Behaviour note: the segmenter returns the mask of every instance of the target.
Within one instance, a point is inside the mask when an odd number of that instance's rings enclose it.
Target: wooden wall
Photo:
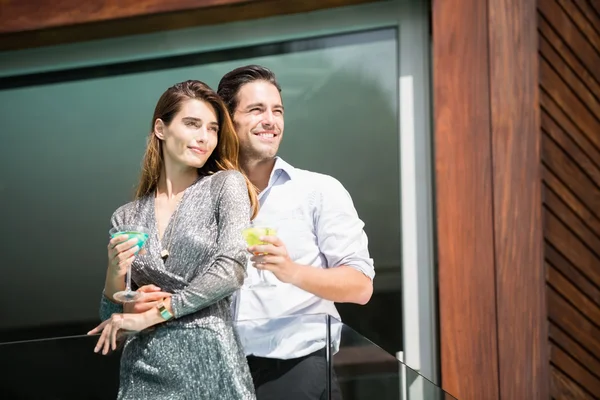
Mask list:
[[[538,0],[538,16],[542,160],[543,169],[544,241],[547,287],[550,357],[550,393],[553,399],[592,399],[600,397],[600,2],[593,0]]]
[[[297,13],[377,1],[378,0],[168,0],[94,0],[90,1],[70,0],[0,0],[0,51],[44,46],[146,33],[204,25],[208,25]]]
[[[441,370],[443,388],[461,400],[548,400],[548,363],[542,228],[541,172],[540,160],[536,0],[434,0],[432,11],[433,53],[434,141],[436,188]]]

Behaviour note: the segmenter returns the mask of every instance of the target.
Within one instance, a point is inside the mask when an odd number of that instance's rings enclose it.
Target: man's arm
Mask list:
[[[283,282],[290,283],[304,290],[324,299],[340,303],[355,303],[363,305],[369,302],[373,292],[372,280],[363,273],[354,268],[345,265],[324,269],[294,263],[289,257],[282,241],[273,236],[265,236],[263,241],[271,244],[251,247],[251,252],[264,253],[270,253],[266,256],[253,256],[251,259],[257,269],[264,269],[273,272],[276,277]]]
[[[373,290],[372,280],[374,276],[373,262],[369,255],[367,237],[363,229],[364,224],[359,218],[349,194],[337,180],[330,178],[325,182],[315,205],[315,231],[319,248],[326,259],[329,268],[324,269],[298,264],[290,259],[283,242],[278,237],[265,237],[264,241],[271,244],[249,248],[250,252],[270,254],[263,256],[255,256],[251,258],[256,268],[270,270],[282,281],[292,284],[319,297],[336,302],[350,302],[364,305],[370,300]]]

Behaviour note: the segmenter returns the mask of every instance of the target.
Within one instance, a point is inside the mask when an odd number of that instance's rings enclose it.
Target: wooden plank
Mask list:
[[[254,0],[172,0],[168,1],[156,0],[121,0],[117,2],[110,0],[96,0],[92,2],[83,2],[75,0],[31,0],[27,1],[15,0],[3,0],[2,5],[2,25],[0,25],[0,33],[8,33],[38,30],[61,26],[65,26],[120,19],[179,11],[187,11],[195,9],[203,9],[218,6],[231,6],[243,3],[258,2]]]
[[[600,36],[594,27],[577,6],[573,0],[555,0],[560,5],[562,9],[570,18],[594,48],[600,53]]]
[[[586,135],[590,141],[600,148],[600,135],[597,134],[600,132],[600,119],[592,113],[585,103],[580,100],[568,87],[556,72],[545,63],[545,61],[540,61],[540,83],[543,88],[548,94],[559,106],[566,113],[572,118],[574,122]]]
[[[24,19],[7,26],[3,25],[4,32],[0,36],[0,51],[21,49],[101,39],[207,25],[211,25],[326,9],[330,8],[379,1],[377,0],[178,0],[168,1],[146,0],[125,0],[118,2],[106,0],[82,3],[74,0],[61,0],[57,1],[43,0],[30,1],[4,0],[2,8],[3,23],[12,18],[3,16],[16,13],[24,15]],[[40,2],[44,3],[46,7],[39,7]],[[10,7],[3,7],[9,1]],[[45,15],[39,19],[40,12]]]
[[[490,76],[490,100],[492,135],[494,227],[496,266],[496,290],[499,370],[499,392],[502,399],[548,400],[548,359],[545,299],[545,279],[542,246],[543,242],[539,130],[538,69],[538,35],[536,27],[536,0],[488,0]],[[515,312],[515,305],[528,305],[519,312]]]
[[[600,15],[600,1],[596,0],[587,0],[589,5],[595,10],[598,15]]]
[[[600,380],[584,368],[559,347],[552,344],[550,345],[551,363],[563,371],[567,372],[571,378],[583,388],[588,394],[593,395],[600,393]]]
[[[579,290],[589,298],[600,308],[600,288],[596,286],[571,263],[550,245],[546,243],[545,248],[545,257],[548,263],[559,271],[576,286],[577,286]]]
[[[591,190],[595,185],[593,180],[583,171],[578,166],[569,155],[562,150],[548,135],[542,135],[542,159],[547,168],[553,172],[574,194],[582,203],[592,210],[600,210],[600,192]]]
[[[568,135],[571,139],[577,143],[581,150],[587,155],[590,160],[600,166],[600,152],[590,140],[587,135],[583,134],[581,131],[565,113],[560,108],[552,98],[542,89],[540,92],[540,104],[542,111],[542,128],[550,130],[548,122],[545,118],[545,116],[550,116],[553,122]]]
[[[546,190],[552,190],[568,205],[570,209],[574,211],[577,215],[584,223],[584,224],[595,232],[600,232],[600,218],[580,201],[552,172],[543,165],[543,177]],[[543,194],[545,195],[546,191],[544,189]]]
[[[600,182],[600,157],[600,153],[588,139],[587,136],[583,135],[577,130],[570,132],[566,131],[557,123],[555,118],[544,108],[541,113],[542,131],[554,140],[554,142],[572,156],[575,160],[577,165],[587,172],[587,175],[596,182]],[[542,96],[551,101],[544,93]]]
[[[565,258],[569,261],[596,286],[600,286],[600,278],[599,259],[567,228],[565,224],[558,219],[552,213],[545,211],[544,216],[546,238],[550,244],[563,254]]]
[[[552,399],[559,400],[594,400],[596,399],[586,392],[569,377],[555,367],[550,367],[551,378],[550,381],[550,392]]]
[[[550,322],[551,362],[550,395],[555,399],[588,399],[600,394],[600,302],[600,255],[600,69],[600,32],[594,24],[600,17],[586,0],[538,0],[538,24],[540,60],[540,98],[542,130],[543,189],[546,245],[545,250],[547,281],[547,305]]]
[[[582,347],[596,358],[600,358],[600,330],[587,319],[582,316],[580,312],[562,297],[552,288],[548,286],[547,295],[549,315],[550,321],[558,326],[565,331],[569,332],[570,336],[579,343]]]
[[[548,136],[551,140],[549,146],[558,146],[562,151],[570,156],[574,163],[585,175],[590,180],[593,185],[588,188],[591,190],[597,190],[600,185],[600,169],[571,138],[545,113],[543,113],[542,118],[543,123],[542,128],[543,140],[549,140]],[[600,162],[600,159],[595,160]]]
[[[597,34],[600,34],[600,17],[593,8],[588,0],[573,0],[581,12],[589,22],[591,26],[595,29]],[[598,0],[590,0],[595,1],[599,4]]]
[[[572,357],[583,366],[596,378],[600,378],[600,360],[594,357],[574,340],[564,331],[554,324],[550,323],[549,326],[549,336],[552,342],[556,343],[559,346]]]
[[[598,322],[600,322],[600,307],[583,294],[581,291],[552,266],[548,265],[546,269],[548,284],[571,303],[576,308],[595,326],[598,327]]]
[[[555,30],[580,59],[583,64],[597,81],[600,81],[600,69],[596,67],[600,64],[600,55],[567,15],[558,4],[555,0],[540,0],[538,3],[538,9],[546,20]]]
[[[600,118],[600,103],[597,98],[592,92],[592,88],[588,88],[584,83],[564,61],[541,34],[539,44],[542,57],[540,68],[552,68],[585,105],[595,117]],[[592,86],[597,88],[598,85],[592,84]]]
[[[545,43],[540,43],[540,52],[546,56],[548,55],[546,43],[552,47],[552,48],[583,82],[598,100],[600,97],[600,82],[593,77],[585,66],[580,62],[578,58],[569,47],[546,21],[545,19],[538,14],[538,30]]]
[[[447,0],[433,2],[432,17],[433,88],[435,128],[434,135],[436,190],[440,340],[442,386],[451,394],[463,400],[478,399],[494,400],[499,398],[498,376],[497,329],[496,324],[492,189],[490,134],[488,44],[487,3],[479,0]]]
[[[568,226],[573,233],[585,244],[586,244],[592,253],[599,257],[600,257],[600,236],[587,226],[584,223],[553,191],[547,191],[545,194],[545,203],[548,208],[552,210],[553,214],[557,216],[564,224]]]

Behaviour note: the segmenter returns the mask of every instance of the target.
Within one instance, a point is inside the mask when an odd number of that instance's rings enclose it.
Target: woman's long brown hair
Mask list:
[[[202,168],[198,169],[199,175],[209,175],[221,170],[235,170],[241,172],[245,178],[252,209],[252,219],[256,216],[258,209],[257,190],[240,168],[238,163],[239,143],[232,121],[225,105],[219,96],[205,83],[195,80],[189,80],[172,86],[163,93],[157,103],[152,120],[151,128],[144,157],[141,177],[136,192],[136,198],[140,198],[153,193],[156,189],[159,179],[164,167],[162,142],[154,133],[155,121],[160,118],[166,125],[170,124],[175,116],[180,111],[182,102],[189,99],[194,99],[206,102],[213,107],[217,115],[219,127],[217,146]]]

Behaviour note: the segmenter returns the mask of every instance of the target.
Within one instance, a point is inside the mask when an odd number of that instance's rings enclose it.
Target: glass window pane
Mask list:
[[[161,93],[172,84],[188,79],[203,80],[214,88],[223,74],[240,65],[258,63],[273,69],[281,82],[286,110],[286,128],[280,155],[297,167],[333,175],[343,183],[352,196],[370,239],[370,249],[381,278],[386,270],[401,270],[400,225],[397,66],[397,30],[386,29],[170,58],[32,76],[22,79],[0,80],[0,119],[3,123],[0,157],[0,216],[7,239],[0,244],[5,273],[0,283],[1,301],[12,306],[4,308],[0,331],[15,328],[96,320],[98,303],[104,280],[109,223],[111,211],[131,198],[140,170],[141,160],[154,106]],[[401,321],[399,278],[392,296],[394,310],[391,315],[389,298],[374,301],[368,307],[379,312],[366,317],[366,312],[340,305],[342,317],[357,320],[358,330],[375,340],[394,342],[389,351],[397,351],[401,346],[401,331],[383,331],[384,318]]]

